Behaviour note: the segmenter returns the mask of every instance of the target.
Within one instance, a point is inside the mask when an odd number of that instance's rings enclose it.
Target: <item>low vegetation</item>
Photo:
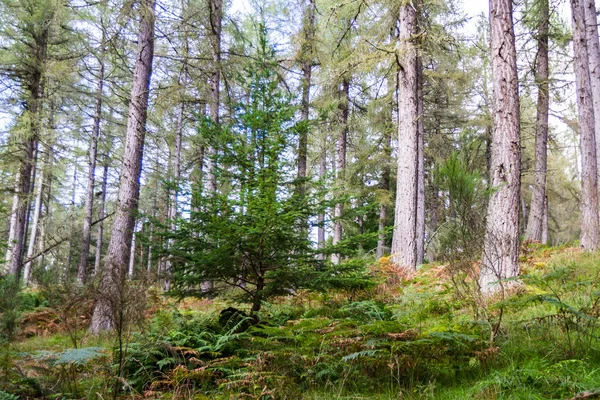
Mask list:
[[[467,269],[453,265],[426,265],[411,279],[396,283],[387,275],[391,269],[386,259],[371,267],[371,275],[378,284],[374,289],[329,291],[325,293],[301,291],[292,296],[274,298],[263,304],[256,324],[245,305],[228,302],[226,295],[212,300],[188,299],[176,302],[155,292],[147,297],[149,307],[143,311],[143,321],[114,336],[94,337],[87,334],[90,306],[80,301],[77,317],[63,311],[70,300],[62,296],[51,296],[48,288],[16,292],[12,282],[2,281],[1,326],[2,330],[0,399],[53,398],[67,399],[125,397],[179,399],[398,399],[451,399],[592,398],[600,387],[600,284],[598,280],[599,255],[570,248],[551,248],[533,245],[523,248],[521,258],[525,273],[506,298],[480,299]]]

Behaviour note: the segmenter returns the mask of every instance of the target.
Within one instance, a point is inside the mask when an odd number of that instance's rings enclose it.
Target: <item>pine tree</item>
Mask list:
[[[491,149],[490,182],[493,192],[488,203],[487,222],[479,281],[481,292],[488,293],[503,288],[502,279],[519,276],[519,220],[521,164],[520,159],[520,117],[515,38],[514,34],[512,0],[491,0],[490,6],[491,59],[493,90],[493,125]]]
[[[96,302],[90,329],[92,333],[97,333],[114,328],[115,308],[118,304],[120,293],[119,288],[123,283],[128,264],[135,221],[135,214],[139,197],[139,180],[141,171],[147,112],[149,91],[154,49],[154,10],[155,4],[154,0],[143,0],[141,4],[141,14],[138,38],[137,54],[134,73],[134,78],[128,116],[126,141],[120,180],[117,209],[113,224],[112,233],[104,268],[101,278],[99,291],[101,295]]]

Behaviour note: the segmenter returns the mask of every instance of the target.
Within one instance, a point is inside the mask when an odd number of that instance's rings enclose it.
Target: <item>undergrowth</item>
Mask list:
[[[157,305],[143,328],[133,334],[122,371],[121,395],[171,399],[351,399],[361,398],[384,399],[565,399],[584,393],[592,394],[600,388],[600,317],[599,256],[565,248],[556,251],[539,245],[525,250],[522,259],[523,272],[518,290],[503,299],[481,299],[468,296],[469,275],[452,275],[449,265],[426,266],[411,280],[359,293],[334,292],[323,294],[300,292],[294,297],[277,298],[263,305],[258,324],[236,305],[222,301],[189,301]],[[109,339],[97,340],[85,336],[78,338],[76,350],[70,343],[70,333],[64,331],[18,339],[10,348],[10,376],[0,388],[0,396],[83,398],[105,398],[112,390],[101,382],[112,373],[117,355]],[[42,302],[20,317],[44,310]],[[497,331],[491,336],[489,330],[498,325]]]

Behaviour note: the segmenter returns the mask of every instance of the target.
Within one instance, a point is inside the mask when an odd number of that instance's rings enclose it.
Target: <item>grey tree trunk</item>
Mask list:
[[[77,185],[78,157],[75,157],[73,167],[73,175],[71,197],[68,214],[69,218],[68,224],[69,228],[69,237],[68,244],[69,242],[66,264],[66,268],[67,274],[71,274],[71,267],[73,247],[73,233],[75,217],[75,204],[77,189]]]
[[[584,9],[586,33],[586,41],[588,53],[591,87],[593,102],[594,113],[595,133],[596,138],[600,137],[600,44],[598,30],[597,12],[594,0],[582,0]],[[598,157],[600,157],[600,140],[596,139],[595,144],[596,148],[597,166],[598,164]],[[597,179],[600,179],[600,170],[599,170]]]
[[[102,180],[99,209],[98,214],[98,218],[100,221],[98,225],[96,244],[95,260],[94,267],[94,275],[98,274],[100,270],[103,243],[104,223],[105,208],[108,173],[108,156],[105,156],[102,179]]]
[[[534,185],[525,237],[527,241],[542,242],[543,220],[546,197],[547,151],[549,108],[549,87],[548,83],[549,73],[548,48],[549,14],[549,5],[548,0],[540,0],[540,19],[538,25],[536,66],[535,77],[538,90],[535,147],[535,160]]]
[[[391,160],[392,147],[391,149],[392,139],[392,133],[391,128],[393,125],[394,114],[395,109],[394,104],[396,100],[397,90],[397,75],[388,77],[387,81],[387,85],[389,100],[389,111],[387,110],[390,120],[390,129],[386,129],[383,135],[383,149],[384,163],[381,176],[380,189],[389,192],[390,190]],[[382,257],[390,250],[386,245],[386,221],[388,217],[388,206],[383,202],[379,205],[378,239],[376,253],[377,260]]]
[[[120,288],[123,284],[127,270],[135,221],[134,215],[137,210],[140,190],[139,183],[141,171],[146,126],[147,110],[154,49],[154,16],[155,0],[142,0],[136,59],[128,116],[126,140],[120,179],[116,211],[104,269],[101,273],[99,288],[100,294],[96,301],[90,328],[91,333],[97,334],[102,331],[113,329],[115,325],[115,314],[122,301]]]
[[[596,143],[594,130],[595,126],[594,106],[591,87],[590,72],[586,35],[585,14],[583,0],[571,0],[572,23],[573,29],[574,65],[576,79],[576,86],[581,156],[581,208],[582,216],[580,245],[587,250],[594,251],[598,249],[599,233],[597,170]]]
[[[548,199],[546,196],[544,204],[544,210],[542,228],[542,234],[541,243],[545,245],[548,244]]]
[[[493,125],[491,149],[491,187],[495,189],[489,200],[483,253],[479,279],[480,290],[485,294],[503,288],[501,280],[519,275],[519,218],[520,196],[520,115],[518,91],[515,38],[512,16],[512,0],[490,0],[490,11],[491,55],[493,92]]]
[[[416,230],[418,186],[418,142],[419,138],[417,89],[418,85],[417,60],[417,50],[413,41],[417,30],[416,9],[410,4],[403,4],[400,9],[400,28],[399,37],[401,49],[398,60],[398,111],[399,115],[398,132],[397,187],[396,195],[394,228],[391,252],[392,256],[392,262],[404,271],[411,272],[416,269],[417,261],[417,235]]]
[[[102,115],[102,108],[104,77],[104,51],[102,51],[98,60],[99,64],[98,80],[96,89],[95,108],[95,112],[93,120],[93,127],[88,156],[88,177],[86,190],[85,207],[85,213],[83,222],[81,251],[79,263],[78,267],[77,280],[79,284],[84,284],[86,280],[87,276],[89,261],[89,253],[91,238],[91,227],[93,215],[94,190],[95,180],[95,171],[96,167],[98,142],[100,137],[100,126]],[[101,45],[104,49],[104,37]]]
[[[349,104],[349,94],[350,82],[348,78],[344,76],[339,93],[338,117],[339,133],[336,142],[336,161],[337,185],[341,186],[345,178],[348,128]],[[335,205],[334,210],[334,223],[332,243],[334,246],[341,241],[343,236],[342,219],[344,204],[339,200]],[[341,258],[339,253],[334,253],[331,259],[334,264],[339,264]]]
[[[31,231],[26,257],[26,261],[24,265],[23,280],[24,285],[28,285],[31,273],[32,263],[31,258],[34,254],[35,250],[36,241],[38,237],[38,232],[40,225],[40,219],[42,208],[45,180],[47,176],[46,168],[49,168],[52,156],[52,147],[49,147],[45,154],[45,157],[40,166],[40,170],[38,182],[36,182],[35,199]]]

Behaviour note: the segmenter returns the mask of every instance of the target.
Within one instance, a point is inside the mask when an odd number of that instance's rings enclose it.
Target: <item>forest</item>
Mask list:
[[[488,0],[444,0],[0,0],[0,400],[44,399],[600,399],[600,45],[595,0]]]

